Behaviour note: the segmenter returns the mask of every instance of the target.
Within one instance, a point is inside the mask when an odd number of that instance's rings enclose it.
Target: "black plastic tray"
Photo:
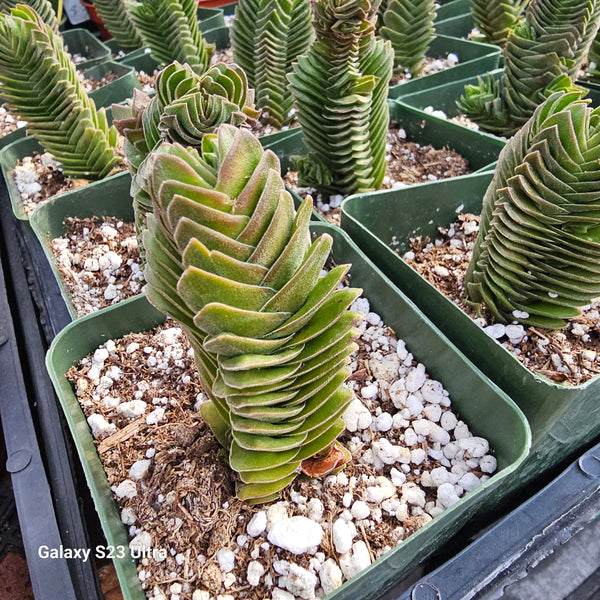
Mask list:
[[[557,588],[552,591],[552,598],[586,600],[600,597],[600,568],[593,572],[580,583],[568,580],[579,570],[580,561],[592,560],[584,549],[582,557],[581,542],[577,543],[575,536],[584,534],[584,548],[594,545],[598,554],[600,523],[597,518],[600,513],[600,443],[589,450],[544,488],[496,524],[460,553],[401,593],[385,595],[385,600],[461,600],[466,599],[489,600],[497,598],[547,598],[548,591],[541,590],[533,579],[539,576],[547,585],[550,576]],[[545,570],[538,575],[536,568]]]
[[[11,474],[20,527],[34,593],[37,600],[75,599],[98,600],[102,598],[93,561],[42,558],[39,551],[42,545],[52,549],[93,547],[86,528],[91,519],[83,510],[90,501],[88,489],[77,485],[84,480],[77,473],[72,451],[44,363],[45,351],[52,332],[64,326],[65,308],[61,298],[51,291],[48,296],[33,279],[36,271],[32,267],[39,246],[27,224],[19,223],[13,217],[5,187],[0,187],[0,252],[2,259],[0,274],[0,395],[0,412],[7,451],[7,469]],[[32,293],[49,304],[46,315],[41,314],[33,300]],[[44,270],[45,259],[36,266]],[[43,330],[39,325],[43,320],[47,324]]]

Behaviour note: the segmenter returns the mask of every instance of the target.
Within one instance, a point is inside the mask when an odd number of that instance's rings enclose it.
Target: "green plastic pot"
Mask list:
[[[94,91],[90,95],[94,100],[97,107],[110,107],[112,103],[117,103],[132,97],[134,88],[140,89],[140,85],[133,67],[122,63],[110,60],[91,67],[84,70],[84,77],[97,80],[102,78],[108,73],[113,73],[119,77]]]
[[[134,214],[130,194],[131,176],[127,170],[100,181],[54,196],[37,206],[29,217],[29,222],[46,256],[52,273],[58,284],[62,298],[72,319],[77,318],[76,311],[73,305],[69,288],[65,285],[57,265],[55,255],[50,246],[51,240],[63,236],[66,231],[64,221],[66,217],[86,218],[91,217],[117,217],[127,222],[134,222]],[[297,146],[285,144],[284,138],[278,138],[280,153],[286,148],[290,151]],[[270,147],[267,136],[260,138],[265,147]],[[12,201],[15,191],[13,182],[9,190]],[[21,201],[14,200],[13,211],[16,205],[22,211]],[[318,220],[324,221],[320,216]],[[26,141],[34,141],[30,138]],[[284,154],[284,160],[288,159]]]
[[[435,30],[437,34],[439,34],[461,38],[466,38],[472,31],[475,26],[473,18],[470,12],[459,14],[435,22]]]
[[[13,212],[17,219],[25,221],[29,218],[25,212],[21,198],[16,186],[14,179],[10,174],[10,172],[20,160],[35,153],[43,153],[43,149],[36,139],[32,137],[25,137],[5,147],[0,150],[0,168],[5,181]],[[99,181],[92,182],[82,188],[78,188],[67,193],[76,193],[103,185],[122,174],[116,174]]]
[[[389,88],[389,98],[401,98],[409,94],[417,94],[424,90],[435,88],[444,84],[468,77],[484,74],[497,68],[500,62],[501,50],[498,46],[466,40],[446,35],[438,34],[434,39],[427,53],[429,57],[444,58],[451,52],[456,53],[460,60],[456,66],[434,73],[413,79]]]
[[[477,74],[462,79],[449,82],[434,88],[430,88],[413,93],[403,94],[399,100],[408,105],[421,110],[430,106],[437,110],[442,110],[449,117],[457,116],[460,112],[456,103],[464,93],[465,84],[476,84],[478,80]],[[499,79],[503,73],[503,69],[496,69],[489,72],[495,79]],[[479,76],[484,78],[487,73],[481,72]],[[433,117],[443,121],[438,117]]]
[[[87,68],[110,59],[111,54],[110,49],[87,30],[81,28],[66,30],[62,35],[65,44],[70,54],[80,54],[88,59],[76,65],[79,70]]]
[[[489,169],[495,162],[506,142],[498,137],[468,129],[451,122],[440,119],[436,119],[431,116],[406,105],[399,101],[388,101],[391,121],[395,121],[406,131],[408,140],[424,145],[430,144],[437,148],[448,147],[456,151],[469,161],[472,170]],[[282,171],[285,174],[290,167],[290,157],[294,155],[301,155],[309,152],[301,128],[294,128],[287,137],[275,138],[278,134],[274,134],[261,139],[269,138],[270,142],[267,146],[278,155],[281,163]],[[321,214],[313,210],[313,220],[325,221]],[[301,201],[300,197],[295,191],[291,190],[297,207]]]
[[[449,2],[442,3],[437,9],[436,20],[436,30],[437,28],[437,23],[450,18],[465,14],[470,14],[470,0],[452,0]]]
[[[123,57],[119,58],[120,63],[131,66],[137,71],[143,71],[147,73],[151,73],[155,70],[160,68],[160,63],[152,56],[150,48],[142,48],[127,54]],[[204,32],[203,35],[206,40],[215,44],[217,49],[223,49],[229,46],[229,32],[227,26],[222,26]]]
[[[90,67],[84,70],[84,77],[92,79],[101,79],[106,73],[112,72],[118,75],[118,79],[116,79],[98,89],[94,90],[90,95],[94,100],[97,107],[109,107],[114,102],[119,102],[132,96],[133,88],[139,88],[139,82],[135,74],[133,67],[114,61],[107,61]],[[0,138],[0,149],[26,136],[26,126],[1,137]]]
[[[121,219],[125,222],[134,222],[134,215],[130,192],[131,178],[129,172],[122,172],[106,180],[58,195],[39,205],[30,216],[29,222],[40,243],[59,286],[61,295],[72,319],[76,319],[77,315],[72,302],[71,293],[61,277],[57,264],[55,255],[51,248],[50,244],[53,239],[61,237],[66,233],[65,218],[70,217],[84,218],[97,217],[116,217]]]
[[[600,375],[577,386],[564,386],[528,370],[509,352],[480,328],[472,319],[400,258],[408,250],[410,238],[418,234],[435,239],[438,226],[447,226],[456,219],[460,211],[480,214],[484,194],[492,178],[492,172],[487,172],[391,191],[349,197],[342,205],[342,227],[363,250],[479,369],[503,389],[522,409],[530,424],[533,438],[532,454],[520,469],[520,478],[525,481],[535,478],[564,461],[600,435]]]
[[[16,141],[25,137],[26,133],[26,127],[22,127],[15,130],[10,133],[0,137],[0,149],[1,149]]]
[[[224,13],[220,8],[204,8],[200,4],[197,10],[198,23],[200,31],[204,32],[207,31],[225,26]]]
[[[351,276],[352,284],[362,287],[372,306],[408,345],[416,359],[425,363],[431,376],[443,382],[453,398],[453,405],[474,432],[488,438],[498,460],[499,471],[485,483],[410,537],[400,545],[329,596],[330,600],[370,599],[377,597],[470,521],[472,523],[505,496],[504,489],[527,454],[530,442],[530,433],[525,419],[514,403],[466,360],[389,280],[367,259],[340,229],[315,223],[312,230],[316,233],[329,232],[334,238],[333,259],[338,263],[352,262]],[[54,341],[47,355],[47,366],[73,436],[108,545],[127,547],[128,537],[96,451],[86,420],[65,374],[72,365],[109,339],[116,339],[130,332],[140,332],[154,327],[163,321],[163,316],[148,304],[143,295],[75,321],[62,331]],[[134,561],[129,556],[113,559],[125,600],[142,600],[145,596],[138,580]]]

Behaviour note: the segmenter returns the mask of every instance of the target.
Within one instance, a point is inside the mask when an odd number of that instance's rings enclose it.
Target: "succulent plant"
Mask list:
[[[99,179],[109,174],[122,160],[114,153],[118,142],[118,131],[113,127],[109,127],[104,109],[96,110],[93,100],[88,97],[79,79],[76,68],[65,51],[61,37],[54,34],[50,26],[46,25],[31,7],[18,4],[9,15],[0,15],[0,104],[5,102],[9,110],[28,123],[26,130],[38,139],[43,148],[58,160],[66,174],[87,179]]]
[[[516,25],[523,12],[523,11],[529,0],[470,0],[470,9],[475,25],[483,35],[486,42],[498,45],[503,47],[506,43],[508,34]]]
[[[166,64],[176,61],[189,64],[196,73],[201,74],[207,69],[215,46],[206,42],[203,38],[197,22],[197,0],[124,0],[127,13],[156,60]]]
[[[289,77],[292,93],[296,100],[299,120],[311,153],[300,162],[299,180],[301,184],[314,185],[326,191],[340,193],[352,193],[380,188],[385,172],[385,148],[389,117],[386,101],[393,65],[393,51],[389,42],[375,37],[375,23],[379,2],[366,0],[315,0],[313,4],[313,24],[317,36],[305,55],[300,56]]]
[[[93,0],[93,4],[104,25],[121,49],[125,51],[129,51],[134,50],[143,46],[142,38],[130,18],[126,9],[124,0]]]
[[[427,52],[432,41],[435,37],[434,22],[436,15],[437,3],[433,0],[383,0],[380,9],[382,24],[379,29],[379,34],[382,38],[390,41],[394,51],[394,64],[396,69],[404,69],[414,77],[421,72]]]
[[[501,78],[497,83],[490,75],[485,81],[480,79],[478,85],[466,87],[459,103],[460,108],[472,119],[478,122],[483,129],[503,135],[511,135],[529,119],[538,105],[553,92],[573,88],[570,79],[575,77],[597,32],[600,21],[600,12],[597,0],[538,0],[528,4],[524,17],[510,33],[503,53],[505,69]]]
[[[238,0],[234,20],[230,30],[230,36],[234,59],[246,72],[250,86],[255,88],[257,106],[263,110],[263,117],[276,126],[281,126],[290,122],[293,116],[291,112],[294,101],[289,89],[287,77],[291,70],[293,61],[307,50],[314,36],[311,20],[310,0]]]
[[[337,289],[350,266],[337,266],[320,275],[333,243],[331,237],[324,234],[312,243],[308,227],[313,203],[308,197],[295,213],[291,195],[284,188],[278,159],[247,130],[221,124],[216,133],[204,135],[201,151],[164,141],[150,153],[142,184],[153,201],[153,212],[148,215],[145,235],[147,296],[156,307],[179,321],[193,347],[202,387],[209,400],[201,406],[202,415],[227,453],[229,464],[239,475],[238,497],[253,504],[274,499],[304,468],[310,474],[337,469],[350,457],[335,441],[345,426],[340,418],[353,393],[342,385],[349,373],[348,358],[355,348],[357,314],[346,309],[361,291],[353,288]]]
[[[564,326],[567,320],[580,314],[578,310],[600,294],[600,108],[592,109],[579,91],[555,93],[537,108],[533,116],[502,150],[492,181],[485,195],[479,233],[465,280],[465,288],[471,302],[479,311],[484,303],[496,319],[502,322],[521,321],[528,324],[552,329]]]
[[[588,54],[588,63],[586,71],[586,77],[591,81],[596,83],[600,82],[600,29],[591,45]]]
[[[162,70],[156,78],[156,94],[153,99],[136,89],[131,104],[123,105],[116,104],[112,107],[115,125],[125,139],[124,148],[132,178],[132,192],[140,253],[144,259],[142,232],[145,226],[146,214],[152,211],[152,203],[147,193],[138,186],[135,175],[150,151],[162,141],[176,142],[190,146],[200,148],[204,134],[211,133],[223,122],[237,126],[254,121],[259,114],[254,108],[254,90],[248,88],[244,71],[236,65],[216,64],[199,77],[189,66],[173,62]]]
[[[34,9],[44,23],[46,23],[52,30],[55,34],[59,34],[59,26],[57,17],[53,7],[49,0],[31,0],[24,2],[19,2],[16,0],[0,0],[0,14],[2,13],[9,14],[11,9],[14,8],[19,4],[27,5]]]

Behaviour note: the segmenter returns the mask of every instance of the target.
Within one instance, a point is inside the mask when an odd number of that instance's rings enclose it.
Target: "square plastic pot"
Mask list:
[[[471,12],[467,12],[436,21],[435,26],[436,33],[443,35],[451,36],[461,38],[467,38],[475,26]]]
[[[600,512],[600,445],[586,452],[550,483],[512,512],[452,559],[422,579],[396,598],[396,600],[427,600],[433,598],[426,593],[434,589],[438,591],[438,598],[451,599],[482,597],[501,597],[503,590],[523,577],[528,578],[532,570],[545,558],[559,568],[550,570],[551,564],[542,563],[539,570],[550,574],[549,583],[563,580],[569,564],[575,564],[573,557],[553,556],[553,552],[566,543],[583,528],[589,527]],[[593,590],[586,585],[595,575],[591,575],[582,586],[571,591],[573,584],[567,581],[559,588],[562,597],[586,599],[596,598],[599,590],[597,578]],[[518,587],[510,591],[513,598],[520,597]],[[586,565],[582,565],[582,573],[576,573],[575,580],[585,573]],[[572,545],[582,545],[582,541],[575,538]],[[577,553],[583,555],[583,546]]]
[[[399,101],[388,101],[390,121],[396,121],[400,127],[406,131],[408,141],[416,142],[422,145],[430,144],[436,148],[447,147],[456,151],[469,161],[470,168],[475,171],[491,168],[506,142],[500,138],[468,129],[446,120],[438,119],[405,105]],[[275,134],[266,137],[273,141],[267,146],[276,153],[280,160],[283,174],[291,167],[291,156],[309,153],[301,128],[292,129],[288,136],[278,139],[273,137],[281,134]],[[324,216],[313,210],[313,220],[325,222]],[[295,191],[290,190],[294,196],[297,207],[301,201],[300,197]]]
[[[214,8],[204,7],[202,3],[199,3],[197,11],[198,23],[199,29],[203,32],[218,28],[225,26],[224,15],[223,11],[219,8]]]
[[[500,62],[501,50],[498,46],[466,40],[438,33],[432,42],[426,56],[438,58],[446,58],[450,52],[454,53],[459,57],[460,61],[457,65],[429,75],[418,77],[407,82],[390,87],[389,98],[402,98],[406,95],[416,93],[467,77],[483,74],[497,68]]]
[[[409,248],[409,239],[416,235],[435,237],[439,226],[447,226],[456,219],[459,212],[480,214],[482,199],[492,177],[492,172],[487,172],[396,190],[349,197],[342,205],[342,227],[362,249],[390,278],[441,330],[467,357],[514,400],[524,412],[530,424],[533,438],[532,453],[518,472],[523,481],[534,478],[571,456],[600,435],[600,375],[580,385],[565,386],[531,372],[450,300],[400,258]]]
[[[16,141],[0,150],[0,168],[5,181],[13,212],[18,219],[26,221],[29,217],[25,211],[21,197],[11,172],[20,160],[35,153],[43,153],[43,148],[35,138],[31,137],[26,137]],[[89,189],[104,183],[120,175],[116,174],[108,177],[100,181],[91,182],[84,187],[72,191],[79,191],[79,189]]]
[[[50,246],[51,241],[56,238],[61,237],[66,233],[65,218],[70,217],[84,218],[97,217],[117,217],[126,222],[134,222],[134,213],[130,193],[131,178],[129,172],[123,172],[105,181],[92,185],[87,186],[52,197],[46,202],[38,206],[31,215],[29,222],[41,245],[51,268],[50,277],[54,276],[59,286],[61,295],[72,319],[77,318],[68,287],[64,283],[57,266],[56,257]]]
[[[466,14],[470,14],[470,0],[452,0],[449,2],[445,2],[437,8],[436,19],[436,31],[438,22],[460,15]]]
[[[0,149],[1,149],[10,144],[26,136],[26,127],[22,127],[15,130],[10,133],[0,137]]]
[[[110,107],[112,103],[117,103],[132,97],[134,88],[140,89],[140,85],[133,67],[115,61],[109,60],[84,70],[84,77],[90,79],[96,80],[101,79],[108,73],[117,74],[117,78],[90,93],[91,98],[93,98],[97,108],[104,107]]]
[[[469,521],[473,521],[503,497],[504,487],[527,454],[530,440],[528,426],[522,414],[510,399],[473,367],[403,295],[364,256],[340,229],[314,223],[313,233],[329,232],[334,238],[333,260],[338,263],[352,262],[351,276],[352,284],[362,287],[372,306],[408,345],[417,360],[426,364],[431,376],[443,382],[453,398],[453,405],[476,434],[488,437],[498,459],[499,471],[480,487],[468,495],[328,597],[332,600],[369,599],[376,598]],[[164,317],[147,303],[143,295],[75,321],[57,336],[47,355],[47,365],[76,444],[108,544],[127,547],[128,538],[97,453],[85,418],[65,374],[72,365],[107,340],[118,338],[132,331],[144,331],[161,323]],[[133,560],[129,557],[114,560],[125,599],[143,600],[144,595],[139,582]]]
[[[51,240],[64,235],[66,231],[64,221],[66,217],[86,218],[91,217],[117,217],[127,222],[134,222],[134,213],[130,194],[131,176],[127,170],[105,179],[55,196],[40,204],[30,215],[29,222],[48,262],[50,268],[40,270],[39,275],[43,280],[40,285],[44,290],[57,289],[72,321],[77,317],[72,301],[70,291],[63,281],[56,263],[56,257],[50,246]],[[285,138],[279,134],[272,134],[277,137],[274,141],[265,136],[259,138],[265,147],[277,147],[279,153],[284,153],[284,159],[288,160],[284,152],[293,152],[299,145],[294,142],[287,144]],[[18,194],[12,181],[12,195],[17,194],[16,198],[13,202],[13,212],[16,208],[22,211],[22,204],[18,198]],[[34,144],[32,137],[25,140]],[[0,151],[0,164],[2,161],[2,155]]]
[[[223,15],[223,11],[217,8],[211,8],[205,7],[200,4],[197,10],[198,25],[201,32],[221,27],[225,25]],[[139,53],[139,50],[134,50],[124,53],[113,37],[109,40],[103,42],[110,50],[117,60],[122,60],[126,58],[130,58],[133,55]]]
[[[111,54],[110,49],[87,30],[81,28],[66,30],[62,35],[65,45],[71,55],[78,54],[88,58],[86,60],[77,64],[79,70],[87,68],[110,59]]]
[[[109,60],[84,69],[84,77],[92,79],[101,79],[106,73],[111,72],[117,74],[118,78],[103,86],[93,91],[90,95],[94,100],[97,107],[108,107],[114,102],[119,102],[132,96],[133,88],[139,88],[140,86],[133,68],[118,62]],[[26,127],[22,127],[4,136],[0,136],[0,149],[26,136]]]

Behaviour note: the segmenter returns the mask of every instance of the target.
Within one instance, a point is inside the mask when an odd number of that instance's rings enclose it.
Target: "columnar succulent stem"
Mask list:
[[[553,94],[538,108],[530,120],[509,142],[500,155],[493,179],[484,198],[479,234],[465,280],[466,290],[471,302],[479,311],[484,303],[496,319],[505,322],[517,320],[540,327],[553,328],[563,327],[569,318],[579,315],[578,308],[600,296],[600,109],[589,108],[580,91]]]
[[[151,150],[163,141],[176,142],[197,148],[201,147],[203,135],[214,131],[222,122],[238,126],[254,121],[259,113],[253,108],[254,91],[248,88],[245,74],[239,66],[217,63],[200,77],[189,66],[174,62],[159,72],[156,81],[156,96],[151,99],[142,92],[135,90],[132,103],[112,106],[115,125],[125,138],[124,150],[128,160],[129,169],[133,176],[131,193],[133,200],[140,255],[145,256],[142,233],[145,228],[146,214],[152,211],[152,204],[149,195],[136,184],[136,175]]]
[[[426,54],[432,41],[435,37],[434,22],[436,15],[437,3],[433,0],[383,0],[380,10],[383,25],[379,28],[379,33],[382,38],[390,41],[394,50],[394,64],[396,69],[403,69],[415,76],[420,73],[424,65]]]
[[[469,117],[478,122],[483,129],[503,135],[511,135],[529,119],[538,105],[554,91],[573,89],[570,78],[575,78],[595,36],[600,22],[599,4],[597,0],[534,0],[527,7],[524,18],[509,35],[504,51],[505,70],[500,81],[496,83],[491,77],[475,86],[467,85],[459,106]]]
[[[379,3],[366,0],[315,0],[313,4],[313,24],[317,36],[306,54],[299,57],[289,78],[307,144],[312,153],[299,162],[301,183],[317,186],[326,191],[341,193],[350,193],[380,188],[385,172],[385,148],[388,123],[387,93],[393,66],[393,51],[390,44],[375,37],[375,21]]]
[[[166,64],[176,61],[189,64],[196,73],[201,74],[207,69],[215,46],[206,42],[203,38],[198,26],[196,13],[197,9],[197,0],[124,0],[127,11],[144,42],[151,50],[152,54],[158,61]]]
[[[93,4],[99,16],[102,20],[106,28],[122,50],[129,51],[142,47],[143,43],[142,39],[135,26],[132,22],[126,10],[124,0],[94,0]]]
[[[15,8],[19,4],[23,4],[29,6],[34,9],[36,13],[40,16],[41,20],[51,28],[54,33],[58,35],[59,31],[59,26],[56,14],[50,0],[30,0],[26,2],[18,2],[18,0],[0,0],[0,13],[8,14],[12,8]]]
[[[308,228],[313,202],[308,198],[295,213],[293,201],[281,180],[279,160],[272,152],[263,150],[258,140],[248,131],[223,124],[215,134],[204,135],[201,152],[177,144],[161,143],[148,157],[149,169],[138,172],[139,185],[147,190],[154,206],[145,231],[147,296],[153,304],[180,322],[193,347],[202,385],[208,399],[200,410],[220,443],[227,449],[230,466],[239,474],[238,498],[254,503],[272,500],[300,473],[303,461],[330,448],[344,427],[340,416],[353,395],[343,384],[350,371],[346,365],[356,346],[352,341],[358,316],[346,309],[361,291],[353,288],[337,289],[349,266],[337,266],[322,277],[321,271],[332,247],[331,237],[324,235],[312,242]],[[329,465],[335,471],[347,458],[347,451]]]
[[[93,100],[88,97],[79,79],[76,68],[65,51],[61,37],[53,32],[29,6],[17,5],[9,15],[0,15],[0,103],[5,102],[10,110],[28,123],[27,129],[61,164],[66,174],[87,179],[99,179],[109,174],[122,160],[114,153],[118,140],[118,131],[113,127],[109,128],[104,109],[96,110]]]
[[[257,105],[261,109],[267,120],[277,126],[286,125],[292,118],[293,98],[290,92],[287,76],[291,71],[293,62],[308,49],[314,34],[311,24],[310,0],[240,0],[237,5],[235,16],[230,33],[234,59],[246,72],[251,87],[255,88]]]
[[[509,32],[513,30],[529,0],[471,0],[470,5],[471,11],[475,25],[484,36],[486,42],[498,45],[503,47],[506,43]]]

